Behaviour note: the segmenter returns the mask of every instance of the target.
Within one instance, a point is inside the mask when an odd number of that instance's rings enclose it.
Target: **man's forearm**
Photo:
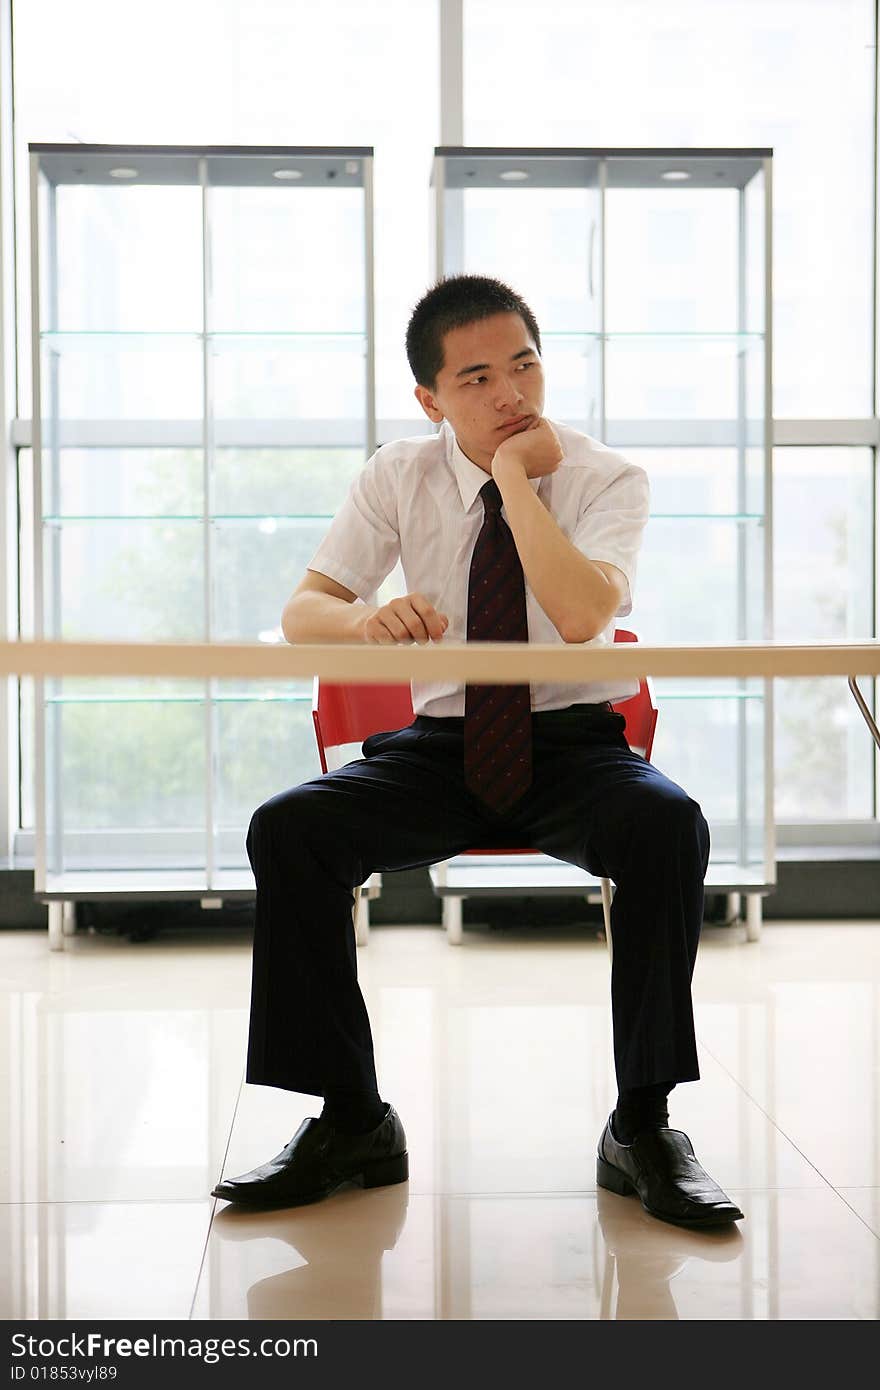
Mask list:
[[[359,642],[364,640],[363,630],[365,622],[377,610],[362,603],[352,603],[332,595],[312,591],[299,594],[289,600],[282,614],[282,632],[289,643],[312,643]]]
[[[566,643],[588,641],[604,629],[617,607],[617,596],[604,573],[572,545],[534,491],[523,469],[515,465],[493,469],[526,578],[538,602]]]

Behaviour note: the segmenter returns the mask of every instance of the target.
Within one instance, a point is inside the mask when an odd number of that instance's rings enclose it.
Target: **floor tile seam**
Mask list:
[[[594,1196],[601,1190],[597,1184],[592,1187],[577,1189],[508,1189],[479,1191],[453,1189],[447,1190],[409,1189],[410,1198],[437,1197],[524,1198],[563,1198]],[[793,1182],[772,1184],[760,1183],[753,1185],[746,1183],[729,1184],[735,1191],[746,1193],[759,1193],[794,1192],[813,1193],[823,1191],[828,1184],[809,1184]]]
[[[193,1320],[194,1312],[201,1280],[210,1243],[219,1199],[214,1197],[207,1225],[201,1256],[198,1264],[187,1320]],[[245,1069],[243,1068],[228,1133],[226,1145],[221,1162],[218,1183],[222,1178],[229,1153],[236,1120],[245,1081]],[[212,1195],[209,1191],[208,1196]]]
[[[859,1220],[874,1237],[880,1242],[880,1229],[876,1229],[861,1213],[860,1211],[849,1202],[844,1194],[843,1188],[849,1188],[852,1190],[860,1190],[853,1185],[843,1185],[839,1188],[832,1185],[833,1189],[838,1197]],[[869,1187],[866,1189],[860,1189],[870,1191],[875,1189]]]
[[[854,1215],[856,1215],[862,1223],[877,1240],[880,1244],[880,1228],[876,1229],[869,1224],[860,1214],[858,1211],[854,1211]],[[848,1205],[850,1204],[846,1203],[844,1204]]]
[[[37,1199],[19,1202],[0,1200],[0,1210],[11,1208],[46,1207],[109,1206],[115,1207],[130,1206],[136,1207],[155,1206],[192,1205],[210,1202],[216,1206],[218,1199],[207,1193],[199,1196],[185,1197],[102,1198]],[[433,1197],[528,1198],[582,1197],[596,1195],[599,1188],[595,1185],[587,1188],[542,1188],[474,1190],[424,1188],[414,1189],[410,1186],[409,1195],[414,1198]],[[820,1184],[785,1183],[755,1185],[739,1183],[730,1185],[740,1192],[788,1192],[793,1191],[814,1192],[823,1190]],[[850,1184],[844,1186],[853,1190],[875,1191],[871,1186],[862,1188]],[[831,1188],[842,1200],[846,1201],[839,1189]]]
[[[174,1196],[99,1198],[49,1198],[18,1201],[8,1201],[0,1199],[0,1210],[13,1207],[39,1207],[92,1206],[124,1206],[191,1205],[218,1200],[211,1197],[210,1192],[205,1192],[199,1195],[187,1197]]]
[[[802,1158],[828,1188],[852,1213],[875,1238],[880,1239],[870,1225],[862,1218],[860,1214],[846,1199],[842,1193],[805,1153],[793,1139],[770,1115],[761,1103],[753,1097],[734,1074],[700,1037],[699,1046],[705,1051],[746,1097],[755,1106],[777,1133],[781,1135]]]

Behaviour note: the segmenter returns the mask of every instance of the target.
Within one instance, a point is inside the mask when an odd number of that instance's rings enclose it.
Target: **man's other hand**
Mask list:
[[[376,644],[418,643],[426,645],[429,640],[440,641],[448,626],[448,616],[437,612],[431,603],[420,593],[413,593],[392,600],[375,611],[364,623],[363,633],[364,641]]]

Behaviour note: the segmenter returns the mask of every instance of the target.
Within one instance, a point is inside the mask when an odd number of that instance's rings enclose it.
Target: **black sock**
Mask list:
[[[636,1134],[645,1129],[655,1129],[668,1125],[667,1097],[676,1083],[661,1083],[620,1091],[612,1119],[612,1130],[619,1143],[630,1145]]]
[[[334,1128],[343,1133],[365,1133],[375,1129],[384,1118],[389,1108],[380,1098],[378,1092],[346,1087],[329,1087],[325,1089],[324,1104],[320,1118],[328,1121]]]

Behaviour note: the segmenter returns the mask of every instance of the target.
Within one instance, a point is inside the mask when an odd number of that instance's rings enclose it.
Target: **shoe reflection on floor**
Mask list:
[[[249,1211],[232,1204],[214,1216],[213,1233],[223,1241],[275,1239],[289,1243],[305,1263],[255,1282],[247,1291],[247,1318],[252,1319],[328,1319],[371,1320],[383,1318],[381,1269],[384,1252],[393,1249],[405,1224],[410,1185],[406,1182],[365,1192],[353,1186],[343,1188],[327,1199],[306,1206],[266,1211]]]
[[[408,1182],[367,1192],[351,1186],[324,1200],[307,1206],[254,1212],[231,1204],[214,1216],[213,1235],[219,1239],[222,1271],[222,1244],[227,1241],[285,1242],[301,1262],[255,1282],[246,1289],[248,1319],[318,1320],[323,1319],[380,1320],[388,1313],[383,1307],[382,1262],[384,1254],[395,1247],[405,1224],[409,1200]],[[595,1237],[599,1268],[604,1266],[598,1318],[606,1320],[679,1320],[671,1283],[689,1261],[730,1262],[743,1255],[744,1239],[735,1224],[697,1232],[662,1222],[646,1213],[637,1199],[597,1189],[598,1228]]]
[[[604,1320],[679,1320],[670,1283],[690,1259],[714,1262],[729,1262],[741,1256],[744,1248],[743,1236],[734,1224],[700,1231],[686,1229],[661,1221],[645,1212],[636,1197],[625,1197],[598,1187],[597,1192],[598,1221],[605,1252],[600,1318]],[[617,1297],[614,1301],[615,1274],[617,1283]]]

